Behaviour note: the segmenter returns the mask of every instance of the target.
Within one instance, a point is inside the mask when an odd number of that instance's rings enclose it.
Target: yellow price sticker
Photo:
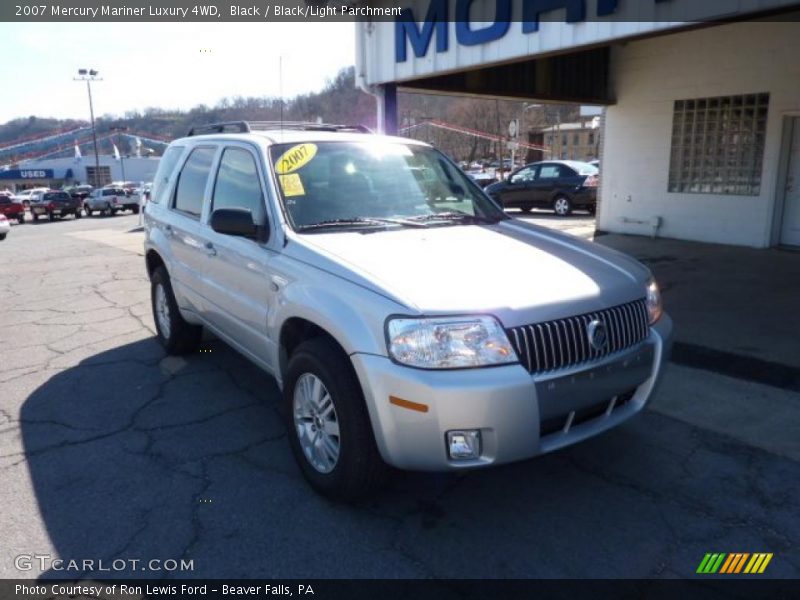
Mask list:
[[[306,143],[296,145],[290,148],[279,157],[275,163],[275,171],[279,174],[287,174],[296,171],[311,161],[317,153],[317,145],[310,143]]]
[[[305,195],[305,191],[299,174],[294,173],[284,175],[280,175],[279,180],[285,197],[300,196]]]

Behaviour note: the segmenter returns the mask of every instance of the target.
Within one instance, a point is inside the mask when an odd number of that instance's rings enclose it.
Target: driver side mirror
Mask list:
[[[251,210],[243,208],[226,208],[213,210],[210,221],[210,225],[213,230],[218,233],[246,238],[258,241],[265,241],[266,229],[264,225],[255,223],[253,217]]]

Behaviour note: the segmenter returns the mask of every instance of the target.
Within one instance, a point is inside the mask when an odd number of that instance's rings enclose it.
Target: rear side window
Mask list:
[[[160,203],[166,199],[166,195],[169,189],[169,183],[170,179],[178,160],[184,151],[184,147],[180,146],[169,146],[162,157],[153,183],[153,187],[151,191],[151,202]]]
[[[539,175],[539,179],[553,179],[561,177],[561,169],[559,165],[542,165],[540,169]]]
[[[256,164],[253,155],[245,149],[231,147],[224,150],[220,163],[214,188],[212,203],[212,210],[227,208],[240,208],[249,209],[252,213],[256,223],[261,223],[264,210],[263,195]]]
[[[216,149],[209,147],[200,147],[193,150],[180,172],[176,186],[174,208],[179,211],[191,216],[199,218],[202,212],[203,198],[214,155]]]

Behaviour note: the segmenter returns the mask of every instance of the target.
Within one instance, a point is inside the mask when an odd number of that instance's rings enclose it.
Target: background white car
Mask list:
[[[4,240],[11,229],[10,224],[8,220],[5,215],[0,214],[0,240]]]

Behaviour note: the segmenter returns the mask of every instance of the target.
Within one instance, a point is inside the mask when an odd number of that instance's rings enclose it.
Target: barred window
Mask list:
[[[677,100],[674,105],[674,110],[668,191],[679,193],[703,193],[737,195],[759,195],[769,99],[769,93],[684,100]]]

